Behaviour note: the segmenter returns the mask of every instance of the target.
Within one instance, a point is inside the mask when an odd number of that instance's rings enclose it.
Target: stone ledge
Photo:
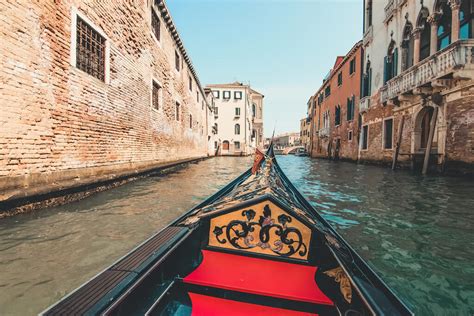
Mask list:
[[[15,177],[0,177],[0,218],[41,208],[64,204],[84,198],[94,193],[106,190],[123,184],[128,182],[157,172],[184,164],[198,161],[208,158],[205,156],[164,162],[149,161],[145,162],[120,164],[104,166],[65,170],[51,173],[37,174]]]

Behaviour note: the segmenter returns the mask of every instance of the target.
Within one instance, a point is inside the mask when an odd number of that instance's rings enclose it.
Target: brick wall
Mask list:
[[[73,169],[79,170],[114,165],[125,165],[128,170],[136,164],[142,166],[154,163],[207,155],[206,107],[203,103],[204,97],[188,64],[183,61],[181,71],[175,71],[175,51],[179,52],[182,60],[183,56],[161,16],[161,37],[159,43],[151,34],[151,1],[142,0],[126,1],[6,1],[0,2],[0,41],[1,106],[0,121],[0,187],[15,183],[34,185],[41,182],[41,173],[60,180],[62,171]],[[71,65],[71,22],[74,12],[73,8],[106,34],[110,49],[110,80],[103,82]],[[157,110],[151,108],[152,78],[156,79],[163,87],[161,108]],[[177,100],[181,105],[180,121],[175,120],[175,104]],[[189,92],[188,83],[189,74],[193,79],[193,90]],[[193,116],[193,126],[189,127],[189,114]],[[34,177],[37,183],[30,183],[28,179]],[[115,173],[120,173],[120,168],[115,168]],[[198,102],[196,92],[201,94]]]
[[[329,157],[328,148],[331,148],[331,156],[334,157],[334,151],[336,147],[336,140],[340,139],[339,158],[350,160],[357,160],[358,155],[359,115],[359,107],[361,75],[362,52],[361,43],[357,43],[345,57],[342,62],[333,69],[331,74],[327,81],[323,84],[314,97],[316,103],[313,118],[313,126],[318,130],[323,129],[323,113],[329,111],[330,120],[329,135],[317,135],[313,136],[313,144],[311,156],[316,157]],[[352,120],[347,120],[347,99],[354,97],[354,115]],[[324,93],[325,89],[329,84],[331,87],[331,94],[327,97],[325,96],[322,102],[318,102],[318,96]],[[335,121],[336,105],[339,105],[341,110],[340,115],[340,124],[336,126]],[[355,59],[355,70],[351,75],[350,71],[350,62]],[[338,75],[342,73],[342,84],[338,85]],[[352,139],[349,141],[349,131],[352,131]]]

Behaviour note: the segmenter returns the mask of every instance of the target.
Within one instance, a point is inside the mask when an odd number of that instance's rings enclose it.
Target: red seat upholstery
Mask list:
[[[321,292],[314,279],[317,267],[282,262],[206,250],[203,250],[203,261],[194,271],[184,278],[185,282],[199,285],[219,288],[255,294],[320,304],[333,305],[333,302]]]
[[[193,293],[189,293],[192,303],[192,315],[195,316],[246,316],[250,315],[269,316],[312,316],[318,314],[313,314],[302,312],[259,305],[229,300]]]

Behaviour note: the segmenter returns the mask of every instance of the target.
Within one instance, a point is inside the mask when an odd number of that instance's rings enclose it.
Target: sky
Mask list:
[[[168,0],[167,5],[186,49],[202,84],[225,83],[237,81],[251,84],[252,88],[264,94],[264,133],[268,138],[276,128],[276,134],[286,132],[300,132],[300,119],[306,116],[307,102],[320,86],[322,81],[334,64],[337,55],[345,55],[362,36],[362,0]]]

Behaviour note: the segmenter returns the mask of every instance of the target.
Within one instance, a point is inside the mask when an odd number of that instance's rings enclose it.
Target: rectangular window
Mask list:
[[[338,104],[338,106],[336,106],[335,111],[335,126],[337,126],[341,124],[341,108]]]
[[[362,145],[361,143],[362,150],[367,150],[368,148],[368,125],[366,125],[362,127]]]
[[[353,95],[352,97],[347,99],[347,121],[350,121],[354,119],[355,100],[355,98]]]
[[[326,98],[330,96],[331,92],[331,88],[329,84],[325,89],[325,96]]]
[[[190,113],[189,118],[189,128],[192,129],[193,125],[192,116]]]
[[[157,40],[160,41],[160,21],[154,9],[151,10],[151,14],[152,30],[154,35]]]
[[[193,86],[192,77],[190,76],[188,76],[189,80],[189,90],[192,91]]]
[[[100,80],[105,81],[105,55],[106,41],[104,37],[102,36],[87,23],[79,17],[77,17],[76,52],[76,67]]]
[[[217,91],[213,91],[214,98],[219,99],[220,97],[220,91],[216,90]]]
[[[240,108],[236,107],[235,110],[235,116],[240,116]]]
[[[341,86],[342,84],[342,73],[341,71],[338,75],[338,86]]]
[[[356,71],[356,60],[354,57],[350,62],[350,70],[349,74],[351,75],[352,74]]]
[[[392,149],[393,137],[393,119],[386,119],[388,120],[384,120],[384,149]]]
[[[175,66],[177,71],[179,72],[180,70],[180,56],[178,52],[176,50],[175,52]]]
[[[238,91],[235,91],[234,94],[234,99],[241,100],[242,98],[242,92]]]
[[[353,135],[352,131],[349,131],[348,134],[348,141],[352,141],[352,135]]]
[[[240,142],[239,141],[235,141],[234,144],[234,146],[236,150],[240,150]]]
[[[228,100],[230,99],[231,95],[230,91],[223,91],[223,99]]]
[[[180,119],[180,103],[178,102],[176,102],[175,107],[175,117],[176,121],[179,121]]]
[[[157,110],[160,108],[162,88],[161,87],[157,82],[153,80],[152,93],[152,104],[153,108]]]
[[[214,143],[214,149],[217,149],[218,143],[216,140]]]

